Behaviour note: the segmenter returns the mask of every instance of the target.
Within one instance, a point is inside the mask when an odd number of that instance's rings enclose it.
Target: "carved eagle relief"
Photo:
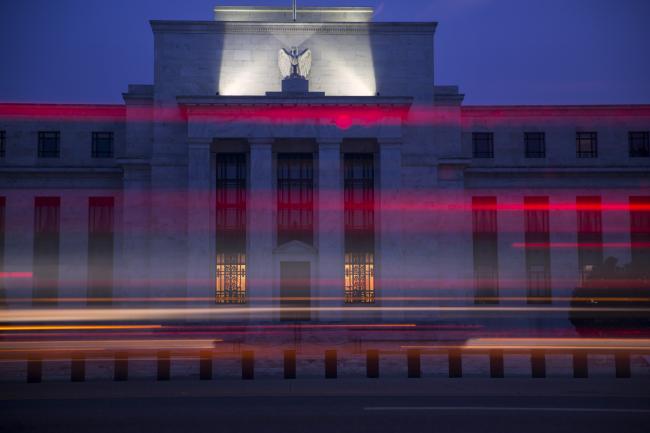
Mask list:
[[[308,78],[311,69],[312,61],[312,54],[310,49],[305,49],[300,53],[297,47],[292,47],[290,51],[283,48],[278,51],[278,64],[283,80],[292,77],[300,77],[306,79]]]

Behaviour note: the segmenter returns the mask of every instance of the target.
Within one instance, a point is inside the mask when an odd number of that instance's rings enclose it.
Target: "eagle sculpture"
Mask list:
[[[312,54],[310,49],[306,49],[301,52],[300,53],[297,47],[292,47],[290,51],[283,48],[279,50],[278,57],[278,65],[283,79],[292,78],[299,78],[307,79],[311,70],[312,60]]]

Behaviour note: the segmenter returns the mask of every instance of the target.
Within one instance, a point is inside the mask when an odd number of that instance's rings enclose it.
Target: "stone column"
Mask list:
[[[381,298],[386,296],[393,297],[403,297],[401,279],[405,277],[402,264],[402,210],[398,208],[400,200],[402,165],[401,139],[379,139],[379,171],[378,212],[378,249],[377,265],[375,271],[375,280],[377,289],[378,305],[382,305]],[[386,320],[401,320],[403,314],[396,312],[383,312],[382,317]],[[391,302],[389,306],[403,306],[404,302]]]
[[[120,205],[121,213],[116,212],[115,249],[119,252],[115,262],[113,296],[117,298],[132,297],[150,297],[150,281],[152,277],[150,270],[150,241],[151,207],[150,167],[145,160],[129,160],[123,163],[123,192]]]
[[[317,302],[312,302],[312,306],[340,306],[343,302],[323,302],[320,298],[333,297],[341,298],[344,293],[344,210],[343,187],[343,171],[341,161],[341,139],[319,141],[318,174],[318,249],[319,255],[317,284],[312,293],[313,297],[319,298]],[[340,314],[329,313],[324,315],[318,314],[311,315],[316,320],[321,316],[323,320],[335,320],[340,319]]]
[[[211,252],[211,241],[214,236],[211,217],[212,213],[211,186],[211,157],[210,146],[211,140],[204,139],[196,140],[191,139],[188,144],[188,183],[187,198],[188,214],[187,237],[188,243],[187,266],[187,297],[192,298],[213,298],[214,294],[212,281],[214,258]],[[212,303],[211,299],[208,303]]]
[[[273,138],[250,139],[250,167],[249,198],[247,208],[248,219],[247,224],[247,278],[248,294],[250,298],[249,304],[253,307],[279,306],[279,302],[272,302],[268,299],[273,296],[273,280],[274,276],[273,265],[274,233],[275,228],[274,224],[275,194],[272,158],[272,148]],[[251,322],[272,317],[271,313],[255,313],[250,316]]]

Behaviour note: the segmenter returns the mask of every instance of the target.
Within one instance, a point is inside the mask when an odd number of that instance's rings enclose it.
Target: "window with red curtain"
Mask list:
[[[247,302],[246,271],[246,186],[247,178],[246,155],[242,153],[218,153],[216,159],[216,274],[215,288],[216,304],[242,304]]]
[[[630,229],[632,265],[636,272],[646,276],[650,276],[650,196],[633,196],[629,198],[630,210]]]
[[[88,259],[87,296],[90,302],[111,302],[113,294],[114,230],[114,197],[89,197],[88,204]]]
[[[374,244],[375,229],[374,220],[374,155],[370,153],[346,153],[344,157],[344,210],[345,232],[345,261],[344,265],[345,285],[344,290],[346,303],[375,303],[375,292],[374,275],[375,271],[374,256],[375,251]]]
[[[309,245],[313,245],[313,155],[309,153],[282,153],[277,155],[277,241],[279,245],[295,240],[303,242]]]
[[[498,241],[497,218],[497,198],[493,196],[478,196],[472,198],[473,251],[475,284],[475,303],[498,303],[499,288],[498,277]]]
[[[0,275],[4,272],[5,240],[5,233],[6,197],[0,197]],[[5,279],[0,277],[0,305],[4,305],[6,302],[6,289],[4,283]]]
[[[602,202],[600,196],[579,196],[576,198],[577,220],[578,262],[581,281],[584,281],[595,268],[603,263],[603,244],[602,221]]]
[[[549,245],[550,241],[549,218],[549,198],[545,196],[534,196],[532,197],[524,197],[524,212],[526,259],[527,287],[527,297],[529,303],[551,303],[550,256]]]
[[[34,227],[33,262],[33,292],[32,297],[35,302],[56,303],[58,297],[60,218],[60,197],[35,197]]]

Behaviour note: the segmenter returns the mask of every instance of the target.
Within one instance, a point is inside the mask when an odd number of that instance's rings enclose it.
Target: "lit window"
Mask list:
[[[473,146],[473,158],[494,158],[493,139],[493,133],[489,132],[476,132],[472,134]]]
[[[246,271],[245,254],[217,254],[216,273],[216,302],[220,304],[241,304],[246,303]]]
[[[576,135],[576,154],[578,158],[598,158],[597,136],[597,132],[578,132]]]
[[[113,155],[113,132],[92,132],[92,158],[111,158]]]
[[[629,132],[629,151],[630,157],[650,157],[650,133],[646,131],[647,132]]]
[[[545,133],[541,132],[527,132],[524,134],[525,144],[525,158],[545,158]]]
[[[355,254],[351,253],[345,255],[345,303],[375,303],[374,273],[374,254]]]

